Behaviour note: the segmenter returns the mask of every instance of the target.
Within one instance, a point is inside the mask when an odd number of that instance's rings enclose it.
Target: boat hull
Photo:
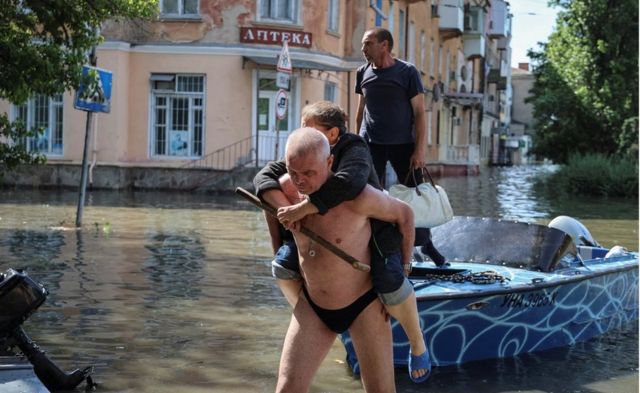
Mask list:
[[[430,284],[416,283],[420,321],[434,366],[444,366],[485,359],[510,357],[524,353],[540,351],[585,341],[638,319],[638,258],[634,257],[626,263],[614,263],[615,267],[597,270],[585,269],[586,273],[578,269],[566,271],[557,279],[541,280],[531,279],[529,285],[490,285],[484,290],[479,289],[468,291],[435,293],[423,293],[419,286]],[[392,320],[394,362],[396,366],[407,364],[409,345],[407,337],[397,321]],[[356,356],[348,332],[340,336],[347,352],[347,361],[355,373],[359,372]]]

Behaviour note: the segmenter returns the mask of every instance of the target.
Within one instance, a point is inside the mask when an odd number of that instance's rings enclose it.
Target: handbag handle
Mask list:
[[[419,190],[418,186],[419,184],[415,176],[415,169],[417,168],[410,167],[409,172],[405,178],[404,184],[408,184],[407,183],[409,179],[409,175],[411,174],[413,178],[415,186],[415,190],[418,196],[421,196],[421,192]],[[426,177],[424,175],[426,171],[426,173],[430,183],[436,191],[438,194],[439,192],[433,179],[426,165],[421,167],[420,168],[422,176],[422,182],[424,182],[424,178]]]

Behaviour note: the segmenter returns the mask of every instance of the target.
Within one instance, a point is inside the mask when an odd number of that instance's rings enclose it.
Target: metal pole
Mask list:
[[[278,158],[279,146],[279,134],[280,120],[276,115],[276,121],[275,125],[276,129],[275,151],[274,157],[274,161],[278,161],[279,157]],[[278,105],[276,101],[276,106]]]
[[[255,134],[256,132],[255,141],[255,168],[259,167],[259,152],[260,139],[259,135],[260,127],[259,100],[260,84],[260,70],[258,67],[256,70],[256,108],[255,106],[256,114],[256,123]]]
[[[92,120],[93,112],[89,111],[87,113],[85,139],[83,153],[82,168],[80,185],[78,202],[76,220],[76,227],[81,227],[82,223],[83,207],[84,207],[86,186],[87,182],[88,164],[88,148],[90,140],[91,122]]]
[[[83,153],[82,168],[77,210],[76,219],[76,227],[82,227],[82,222],[83,208],[84,208],[88,168],[88,153],[93,112],[87,110],[87,116],[85,132],[85,139]],[[90,64],[95,67],[97,63],[96,50],[95,44],[91,50],[89,57]],[[98,34],[97,30],[94,31]]]

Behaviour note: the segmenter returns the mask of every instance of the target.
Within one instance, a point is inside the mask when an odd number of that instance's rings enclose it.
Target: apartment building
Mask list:
[[[389,29],[395,37],[394,56],[414,63],[424,78],[427,118],[427,160],[438,174],[474,174],[489,154],[490,134],[498,125],[508,123],[508,115],[499,112],[507,107],[502,69],[510,70],[508,46],[511,20],[505,0],[469,0],[159,0],[159,17],[153,21],[110,21],[102,26],[101,33],[106,39],[97,49],[98,67],[112,71],[111,113],[94,115],[89,149],[92,167],[140,168],[150,171],[192,167],[228,170],[240,165],[259,165],[282,156],[287,135],[300,124],[300,109],[308,103],[323,99],[337,102],[351,114],[350,125],[354,131],[358,97],[354,94],[355,70],[364,60],[360,51],[362,34],[368,29],[379,26]],[[26,105],[18,106],[0,101],[0,111],[9,112],[11,117],[45,129],[44,135],[28,142],[29,148],[45,152],[49,165],[63,165],[70,170],[77,169],[82,160],[86,113],[75,109],[73,91],[54,97],[33,97]],[[286,40],[292,72],[283,95],[276,66]],[[495,68],[500,70],[500,78],[490,78]],[[114,181],[108,183],[114,187],[131,186]]]

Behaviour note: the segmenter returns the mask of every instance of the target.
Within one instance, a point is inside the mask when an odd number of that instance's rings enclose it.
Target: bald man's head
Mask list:
[[[318,190],[331,174],[331,166],[333,158],[330,153],[330,147],[327,139],[323,133],[313,128],[306,127],[295,130],[288,137],[285,149],[285,159],[288,172],[294,185],[300,193],[308,195]]]

